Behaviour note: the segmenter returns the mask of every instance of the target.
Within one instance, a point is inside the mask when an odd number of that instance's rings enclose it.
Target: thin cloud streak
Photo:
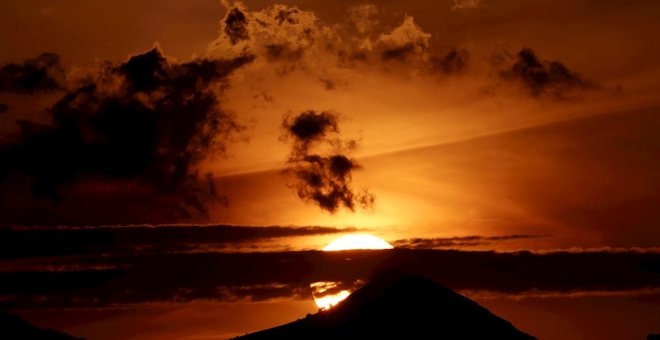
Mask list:
[[[444,146],[455,145],[503,135],[546,127],[550,127],[555,125],[573,122],[578,122],[596,117],[619,116],[631,114],[630,110],[624,109],[623,110],[593,111],[582,113],[571,117],[560,119],[552,119],[545,121],[531,124],[527,124],[500,130],[477,134],[432,144],[413,146],[415,147],[404,147],[393,150],[364,155],[359,159],[367,159],[424,149]],[[635,113],[652,113],[660,111],[660,105],[653,103],[634,110]]]
[[[572,291],[543,291],[533,290],[516,293],[503,293],[494,291],[490,291],[486,289],[482,290],[461,290],[460,293],[476,300],[491,300],[504,299],[514,301],[519,301],[527,299],[560,299],[558,298],[568,299],[598,297],[641,297],[653,295],[660,295],[660,287],[647,287],[645,288],[622,290],[581,290],[577,289]]]
[[[126,226],[43,228],[0,229],[0,260],[41,257],[87,257],[96,256],[100,257],[139,254],[158,254],[218,251],[235,251],[239,249],[255,250],[252,244],[262,245],[262,242],[304,236],[314,236],[353,232],[359,229],[350,227],[340,228],[314,226],[304,227],[258,226],[232,226],[224,225],[210,226],[171,225],[167,226]]]
[[[531,239],[545,237],[541,235],[515,235],[493,236],[482,236],[475,235],[471,236],[467,236],[446,238],[419,238],[403,239],[392,242],[393,245],[398,248],[421,249],[465,248],[483,246],[492,246],[502,242],[510,241]]]
[[[660,253],[569,253],[535,254],[530,252],[508,253],[468,251],[394,249],[377,251],[246,253],[173,254],[131,256],[112,256],[104,258],[105,263],[117,267],[65,272],[16,271],[0,273],[0,293],[4,307],[36,308],[65,306],[98,307],[111,305],[165,301],[180,302],[199,300],[232,301],[257,301],[286,298],[311,299],[311,284],[315,282],[340,282],[344,288],[362,280],[366,281],[383,271],[398,269],[426,276],[455,290],[468,291],[489,291],[511,295],[544,292],[558,292],[573,294],[577,291],[607,291],[643,291],[660,287]]]

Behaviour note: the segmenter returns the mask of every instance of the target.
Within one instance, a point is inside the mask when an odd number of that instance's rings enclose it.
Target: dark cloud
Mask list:
[[[337,85],[333,80],[327,79],[319,79],[319,80],[324,86],[326,90],[330,91],[335,89]]]
[[[0,67],[0,93],[4,92],[26,94],[42,91],[62,90],[65,77],[65,71],[61,64],[59,55],[52,53],[43,53],[35,58],[26,60],[23,64],[10,63]]]
[[[469,55],[468,51],[464,49],[459,49],[455,48],[450,50],[447,54],[440,56],[435,56],[431,58],[432,68],[435,70],[445,74],[456,74],[461,72],[465,70],[467,66]]]
[[[415,72],[421,71],[425,72],[432,71],[448,74],[458,73],[466,67],[468,53],[465,49],[451,48],[445,54],[435,53],[430,44],[431,34],[424,32],[411,16],[406,15],[401,23],[393,27],[382,25],[374,17],[378,12],[377,6],[365,4],[351,7],[346,17],[335,25],[329,25],[318,19],[317,13],[283,5],[269,6],[260,11],[249,11],[239,3],[229,9],[223,23],[223,32],[217,41],[212,44],[211,50],[221,53],[242,53],[248,51],[269,61],[277,61],[278,65],[271,65],[280,75],[295,70],[303,70],[307,72],[319,72],[320,79],[327,77],[326,71],[327,67],[358,68],[368,65],[391,71],[394,68]],[[238,48],[231,49],[226,46],[240,43]]]
[[[262,57],[269,61],[281,61],[277,71],[284,74],[303,65],[296,65],[315,42],[321,32],[320,28],[310,17],[311,12],[302,11],[296,8],[283,5],[275,5],[267,7],[261,11],[248,11],[241,3],[237,3],[229,9],[222,23],[223,34],[212,44],[211,51],[220,51],[219,55],[229,55],[241,54],[247,51],[256,56]]]
[[[160,301],[188,301],[198,299],[210,299],[223,301],[240,299],[261,300],[276,298],[297,298],[310,299],[314,290],[309,286],[315,282],[332,282],[344,288],[375,276],[381,272],[396,269],[426,276],[455,290],[468,291],[486,291],[507,294],[524,294],[528,292],[553,292],[569,294],[576,291],[630,291],[656,287],[660,287],[660,253],[621,253],[599,252],[535,254],[527,252],[505,253],[469,251],[395,249],[382,251],[323,252],[319,251],[250,253],[145,254],[141,256],[108,256],[86,260],[108,265],[96,270],[0,272],[0,299],[5,307],[23,308],[53,306],[62,307],[91,306]]]
[[[0,103],[0,114],[4,113],[8,111],[10,107],[9,105],[4,103]]]
[[[381,56],[384,61],[395,60],[401,62],[406,62],[407,56],[414,53],[416,49],[415,43],[407,43],[400,46],[384,49]]]
[[[238,7],[231,7],[228,11],[223,21],[223,29],[224,33],[228,36],[232,44],[235,44],[241,41],[249,39],[248,26],[247,28],[248,22],[246,14]]]
[[[304,148],[308,148],[310,143],[319,141],[325,137],[327,133],[334,132],[338,132],[338,127],[337,118],[335,114],[327,112],[319,112],[311,111],[306,111],[295,117],[288,117],[283,124],[289,134],[302,143]]]
[[[355,140],[344,140],[331,136],[339,133],[337,116],[330,112],[317,112],[310,110],[293,117],[285,117],[283,124],[285,131],[284,139],[293,140],[293,147],[287,163],[286,173],[293,174],[295,181],[294,185],[300,198],[306,201],[315,203],[323,209],[332,213],[336,212],[339,208],[344,207],[352,211],[357,207],[367,208],[373,206],[375,197],[366,191],[356,192],[352,187],[352,171],[360,169],[360,165],[347,155],[358,146]],[[329,148],[331,151],[324,151],[323,147]]]
[[[502,77],[520,82],[525,86],[532,96],[537,97],[546,95],[554,99],[562,99],[571,97],[577,91],[581,91],[593,88],[594,85],[585,80],[558,61],[552,61],[542,60],[538,58],[533,50],[528,48],[524,48],[518,52],[510,69],[501,73]]]
[[[415,59],[423,61],[419,66],[421,69],[445,75],[458,74],[466,70],[468,64],[469,52],[464,49],[452,48],[446,54],[432,52],[422,43],[409,42],[399,46],[389,48],[385,48],[382,52],[381,57],[383,61],[396,61],[405,64]]]
[[[489,246],[502,242],[538,238],[544,236],[532,235],[517,235],[489,236],[491,237],[474,235],[474,236],[455,237],[447,238],[416,238],[397,240],[392,243],[395,247],[418,249],[436,249],[462,247]]]
[[[190,209],[203,212],[205,208],[200,199],[199,173],[198,164],[208,153],[224,151],[228,139],[241,129],[235,118],[220,107],[218,94],[226,85],[225,79],[229,73],[252,60],[246,56],[228,60],[196,60],[180,64],[166,59],[158,48],[132,57],[127,61],[118,65],[108,65],[87,84],[63,96],[50,109],[52,124],[45,125],[19,120],[20,135],[13,143],[0,149],[0,200],[9,200],[13,197],[7,191],[16,189],[16,185],[7,182],[24,183],[36,198],[60,199],[63,189],[85,182],[88,187],[97,186],[101,183],[122,183],[117,190],[134,190],[151,192],[144,197],[171,196],[183,210],[176,214],[183,216]]]
[[[253,242],[277,238],[331,234],[356,231],[356,228],[258,226],[229,226],[223,225],[211,226],[168,225],[170,226],[117,226],[66,228],[62,227],[52,228],[22,228],[0,229],[0,259],[15,259],[48,256],[77,256],[126,255],[137,254],[187,252],[213,249],[227,251],[249,247]]]
[[[281,59],[290,61],[294,61],[298,60],[303,56],[304,50],[301,48],[293,48],[287,44],[269,44],[264,46],[266,58],[269,60],[279,60]]]

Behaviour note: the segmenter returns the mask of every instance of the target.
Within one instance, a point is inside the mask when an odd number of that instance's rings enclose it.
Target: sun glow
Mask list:
[[[340,238],[333,241],[323,248],[323,251],[336,251],[345,250],[368,249],[393,249],[392,245],[378,237],[366,234],[355,234],[353,235],[348,235]]]
[[[351,294],[351,291],[347,289],[340,289],[340,282],[330,282],[322,281],[320,282],[315,282],[310,285],[315,302],[319,309],[324,310],[330,309],[346,298]]]
[[[326,310],[334,306],[343,300],[347,298],[351,293],[347,290],[342,290],[336,294],[326,295],[319,298],[315,298],[315,302],[318,307],[323,310]]]

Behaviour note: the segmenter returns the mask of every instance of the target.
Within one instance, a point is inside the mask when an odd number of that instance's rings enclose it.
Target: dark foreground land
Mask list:
[[[471,300],[424,277],[396,272],[382,275],[352,294],[346,299],[333,308],[281,326],[246,335],[238,338],[247,340],[268,339],[367,339],[384,338],[419,339],[536,339],[518,330],[509,322],[500,318]]]

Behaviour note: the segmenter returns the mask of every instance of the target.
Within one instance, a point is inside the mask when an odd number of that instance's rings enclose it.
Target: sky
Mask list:
[[[290,321],[315,310],[309,284],[328,280],[352,288],[380,269],[406,264],[469,296],[538,338],[639,338],[658,329],[659,305],[660,187],[660,29],[656,23],[660,4],[650,0],[517,1],[513,0],[377,1],[136,1],[6,1],[0,14],[0,249],[0,304],[36,323],[94,339],[117,337],[106,330],[124,326],[136,331],[121,338],[215,339],[229,337]],[[397,248],[391,254],[365,252],[355,266],[318,251],[335,238],[350,233],[368,233],[383,238]],[[617,330],[598,330],[594,320],[610,320]],[[167,320],[171,327],[153,328],[157,320]],[[52,285],[28,284],[36,278],[47,280]],[[253,268],[281,268],[277,273]],[[625,317],[604,310],[621,310]]]

